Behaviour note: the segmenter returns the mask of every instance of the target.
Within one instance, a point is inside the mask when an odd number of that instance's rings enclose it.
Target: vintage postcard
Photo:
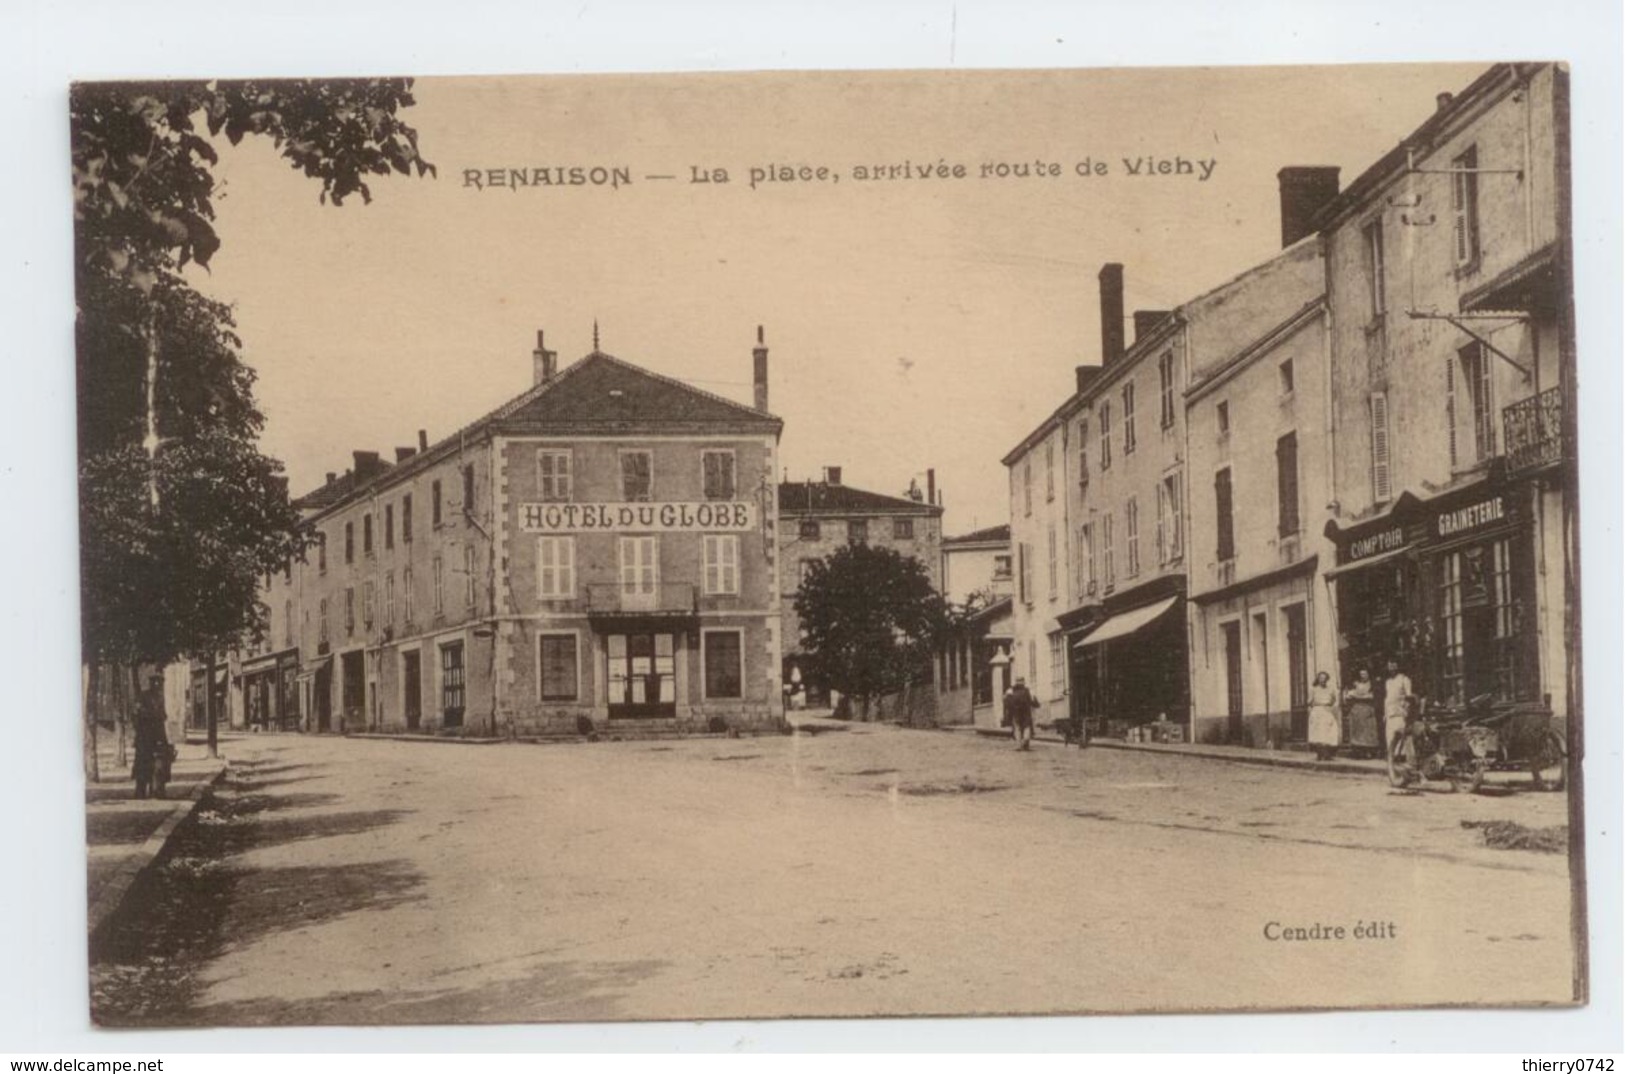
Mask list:
[[[499,1023],[1580,1005],[1587,1000],[1578,492],[1568,69],[1550,61],[1442,65],[77,83],[72,91],[91,1020],[104,1027]]]

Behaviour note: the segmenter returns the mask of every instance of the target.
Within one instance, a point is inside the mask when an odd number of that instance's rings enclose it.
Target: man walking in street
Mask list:
[[[1004,699],[1006,717],[1012,726],[1018,749],[1023,750],[1029,749],[1033,730],[1033,715],[1037,702],[1026,686],[1024,678],[1019,678]]]
[[[1387,662],[1387,674],[1384,685],[1384,735],[1388,748],[1388,754],[1392,758],[1399,735],[1405,730],[1412,698],[1412,683],[1408,676],[1401,671],[1397,662],[1391,659]]]
[[[169,744],[166,727],[167,717],[164,704],[162,674],[154,673],[149,678],[146,690],[139,696],[134,729],[134,756],[133,773],[135,798],[144,799],[151,793],[163,798],[165,778],[158,777],[160,766],[167,768]]]

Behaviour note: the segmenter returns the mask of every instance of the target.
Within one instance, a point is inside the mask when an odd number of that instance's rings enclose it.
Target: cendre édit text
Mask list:
[[[1293,925],[1272,921],[1265,924],[1262,931],[1263,937],[1270,942],[1300,942],[1360,940],[1397,940],[1398,925],[1391,921],[1362,921],[1349,925],[1317,922],[1307,925]]]

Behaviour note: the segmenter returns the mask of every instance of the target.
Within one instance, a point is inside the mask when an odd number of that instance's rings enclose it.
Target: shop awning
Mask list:
[[[1343,574],[1373,566],[1409,554],[1413,549],[1414,545],[1405,545],[1379,554],[1333,567],[1324,572],[1324,577],[1329,579],[1337,577]]]
[[[1118,614],[1105,621],[1075,644],[1075,648],[1093,645],[1127,636],[1147,626],[1171,609],[1180,599],[1177,595],[1155,603]]]

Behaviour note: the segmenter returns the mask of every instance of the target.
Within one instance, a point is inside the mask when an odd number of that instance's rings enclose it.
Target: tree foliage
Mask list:
[[[853,543],[812,564],[794,599],[805,637],[812,670],[826,685],[864,701],[902,688],[929,667],[934,645],[948,622],[948,606],[934,588],[926,569],[915,559],[888,548]]]
[[[370,202],[369,176],[433,173],[399,112],[414,103],[408,79],[77,84],[69,94],[75,228],[83,657],[86,661],[161,662],[257,638],[265,621],[256,582],[302,550],[280,463],[257,450],[264,420],[253,399],[254,378],[228,306],[200,295],[186,280],[187,265],[206,266],[221,245],[213,225],[218,151],[253,135],[268,138],[290,165],[318,182],[320,201],[337,205],[356,194]]]

